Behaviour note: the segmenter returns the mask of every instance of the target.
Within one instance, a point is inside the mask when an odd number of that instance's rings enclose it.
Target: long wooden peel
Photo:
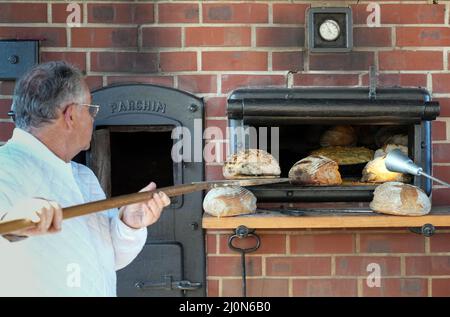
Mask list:
[[[195,183],[178,185],[160,188],[156,190],[123,195],[107,199],[73,206],[62,209],[63,213],[63,219],[68,219],[123,206],[143,202],[152,198],[154,193],[159,192],[163,192],[169,197],[173,197],[194,192],[208,189],[220,186],[252,186],[285,182],[289,180],[285,178],[277,178],[275,179],[250,179],[236,180],[214,181],[201,182]],[[0,235],[2,235],[17,231],[34,227],[36,224],[27,219],[19,219],[0,223]]]

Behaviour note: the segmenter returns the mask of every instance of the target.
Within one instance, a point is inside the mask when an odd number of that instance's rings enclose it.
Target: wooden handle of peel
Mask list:
[[[169,197],[173,197],[197,191],[200,191],[209,188],[210,184],[206,183],[199,183],[195,184],[184,184],[161,188],[153,191],[149,191],[124,195],[98,201],[77,205],[61,209],[63,212],[63,219],[68,219],[106,210],[114,208],[118,208],[127,205],[143,202],[152,198],[154,193],[159,192],[164,192]],[[36,224],[27,219],[19,219],[0,223],[0,235],[8,234],[9,233],[20,230],[34,227]]]

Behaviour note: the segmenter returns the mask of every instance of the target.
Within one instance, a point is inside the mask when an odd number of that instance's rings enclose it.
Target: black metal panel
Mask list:
[[[354,88],[248,88],[238,89],[232,92],[228,100],[229,103],[239,100],[250,99],[299,99],[303,98],[308,99],[368,99],[369,93],[369,88],[365,87],[356,87]],[[419,88],[378,88],[376,92],[376,100],[395,100],[399,99],[404,100],[421,100],[428,101],[430,96],[429,92],[425,89]]]
[[[439,114],[439,103],[431,102],[427,91],[422,89],[381,89],[377,92],[376,99],[368,99],[369,90],[364,88],[350,89],[325,89],[309,88],[305,89],[243,89],[233,92],[228,101],[228,115],[230,119],[244,120],[244,124],[255,124],[285,122],[289,124],[310,123],[312,119],[317,122],[328,121],[338,121],[350,123],[389,123],[393,122],[400,123],[419,123],[423,120],[434,120]]]
[[[92,93],[93,103],[100,104],[101,108],[96,118],[95,126],[110,125],[174,125],[186,127],[193,131],[194,125],[194,119],[198,119],[202,120],[203,106],[202,100],[194,96],[182,91],[160,86],[143,84],[127,84],[107,87],[97,90]]]
[[[34,40],[27,40],[23,41],[13,40],[2,40],[0,43],[0,80],[11,80],[20,78],[29,68],[38,63],[39,49],[39,42]]]
[[[143,250],[133,262],[122,270],[118,271],[118,296],[135,297],[145,297],[149,296],[160,297],[179,297],[184,296],[183,292],[177,289],[173,289],[166,286],[164,282],[166,277],[170,277],[174,281],[180,281],[184,279],[183,274],[183,254],[182,245],[178,243],[162,243],[158,244],[149,244],[145,245]]]
[[[187,128],[192,133],[191,148],[199,147],[202,154],[203,144],[202,138],[203,128],[204,105],[202,100],[188,93],[174,89],[160,86],[145,84],[127,84],[102,88],[92,93],[92,103],[99,104],[101,108],[95,120],[95,127],[103,126],[158,125],[181,127]],[[201,228],[203,192],[197,192],[183,196],[181,204],[172,205],[164,211],[159,221],[148,228],[148,242],[155,242],[176,241],[183,247],[183,255],[184,277],[189,281],[202,283],[203,286],[199,289],[187,292],[187,296],[203,296],[207,293],[204,286],[206,280],[204,234]],[[196,163],[193,158],[174,165],[180,167],[179,177],[174,178],[174,184],[195,182],[204,180],[204,167],[203,159]],[[160,279],[158,267],[149,267],[153,280]],[[152,139],[141,146],[152,147]],[[171,261],[171,257],[164,257],[166,261]],[[87,160],[89,163],[89,153],[87,153]],[[162,265],[173,265],[168,262]],[[141,265],[149,265],[143,261]],[[119,281],[122,279],[119,271]],[[118,288],[122,287],[120,281]],[[135,168],[146,168],[138,166]],[[176,262],[177,258],[172,259]]]
[[[432,175],[432,163],[431,136],[431,121],[423,121],[422,123],[413,127],[414,131],[413,135],[414,137],[414,146],[409,148],[412,153],[409,153],[409,157],[413,159],[416,164],[422,167],[423,171],[429,175]],[[423,189],[428,196],[431,195],[432,189],[432,181],[428,178],[416,176],[414,178],[413,184],[418,187]]]
[[[366,117],[363,116],[359,117],[340,116],[334,117],[330,116],[322,117],[310,117],[312,118],[293,116],[288,117],[283,117],[283,125],[313,124],[326,124],[330,125],[339,124],[382,125],[419,124],[421,119],[404,116],[382,116],[378,117],[374,116]],[[279,126],[280,117],[272,116],[247,116],[244,121],[246,125],[267,126]]]
[[[359,186],[350,187],[342,186],[307,186],[303,187],[286,184],[277,184],[273,185],[266,185],[254,187],[248,187],[257,197],[259,202],[331,202],[343,202],[366,201],[371,201],[373,197],[373,192],[376,186],[377,185]]]

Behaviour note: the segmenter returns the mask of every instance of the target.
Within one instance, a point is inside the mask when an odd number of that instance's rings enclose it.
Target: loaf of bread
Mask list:
[[[377,147],[379,148],[388,143],[399,144],[407,146],[407,136],[408,132],[406,126],[381,126],[375,134],[375,142]],[[406,139],[406,144],[405,142]]]
[[[397,144],[386,144],[381,148],[375,151],[374,158],[380,157],[385,155],[391,151],[395,149],[398,149],[406,155],[408,155],[408,149],[406,146]]]
[[[335,146],[331,147],[324,147],[317,150],[312,151],[310,155],[317,155],[324,156],[334,161],[339,165],[348,165],[365,163],[373,159],[374,152],[368,148],[362,147],[352,147]]]
[[[218,187],[209,191],[205,197],[203,203],[203,207],[206,213],[218,217],[223,217],[254,213],[256,210],[256,197],[248,190],[244,188],[236,186],[226,186],[224,187]]]
[[[392,136],[387,138],[387,139],[385,142],[385,144],[392,144],[401,145],[407,147],[408,145],[408,136],[405,134],[396,134]]]
[[[321,137],[320,141],[320,145],[324,147],[333,146],[351,146],[356,145],[357,140],[357,136],[355,130],[352,126],[346,125],[340,125],[338,126],[334,126],[324,132]]]
[[[371,161],[367,163],[362,172],[362,176],[361,181],[363,182],[380,183],[396,181],[397,182],[408,182],[412,179],[409,175],[390,171],[386,168],[385,163],[386,155],[378,157]]]
[[[311,155],[295,163],[289,172],[289,177],[292,184],[319,186],[325,186],[340,185],[342,182],[341,176],[338,169],[339,167],[336,162],[326,157],[322,156]]]
[[[243,151],[234,154],[223,164],[223,174],[226,179],[233,179],[257,177],[278,177],[281,173],[279,164],[273,156],[265,151],[257,149],[251,149]]]
[[[429,197],[419,188],[412,185],[395,182],[387,182],[377,187],[374,192],[374,197],[369,207],[374,211],[381,213],[396,215],[421,216],[429,213],[431,209],[431,203]]]

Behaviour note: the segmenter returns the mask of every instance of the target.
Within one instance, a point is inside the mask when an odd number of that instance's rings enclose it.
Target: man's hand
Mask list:
[[[62,210],[58,203],[40,198],[31,198],[23,201],[15,205],[6,215],[3,220],[6,221],[10,221],[18,219],[28,219],[37,225],[32,228],[11,232],[15,235],[28,236],[33,236],[51,233],[55,233],[61,231],[61,226],[63,218]]]
[[[156,222],[159,218],[164,207],[170,205],[170,200],[168,196],[162,192],[152,194],[154,197],[146,202],[134,204],[122,207],[120,211],[121,219],[124,223],[130,227],[135,229],[139,229],[150,225]],[[156,189],[156,184],[152,182],[147,186],[139,192],[151,191]]]

